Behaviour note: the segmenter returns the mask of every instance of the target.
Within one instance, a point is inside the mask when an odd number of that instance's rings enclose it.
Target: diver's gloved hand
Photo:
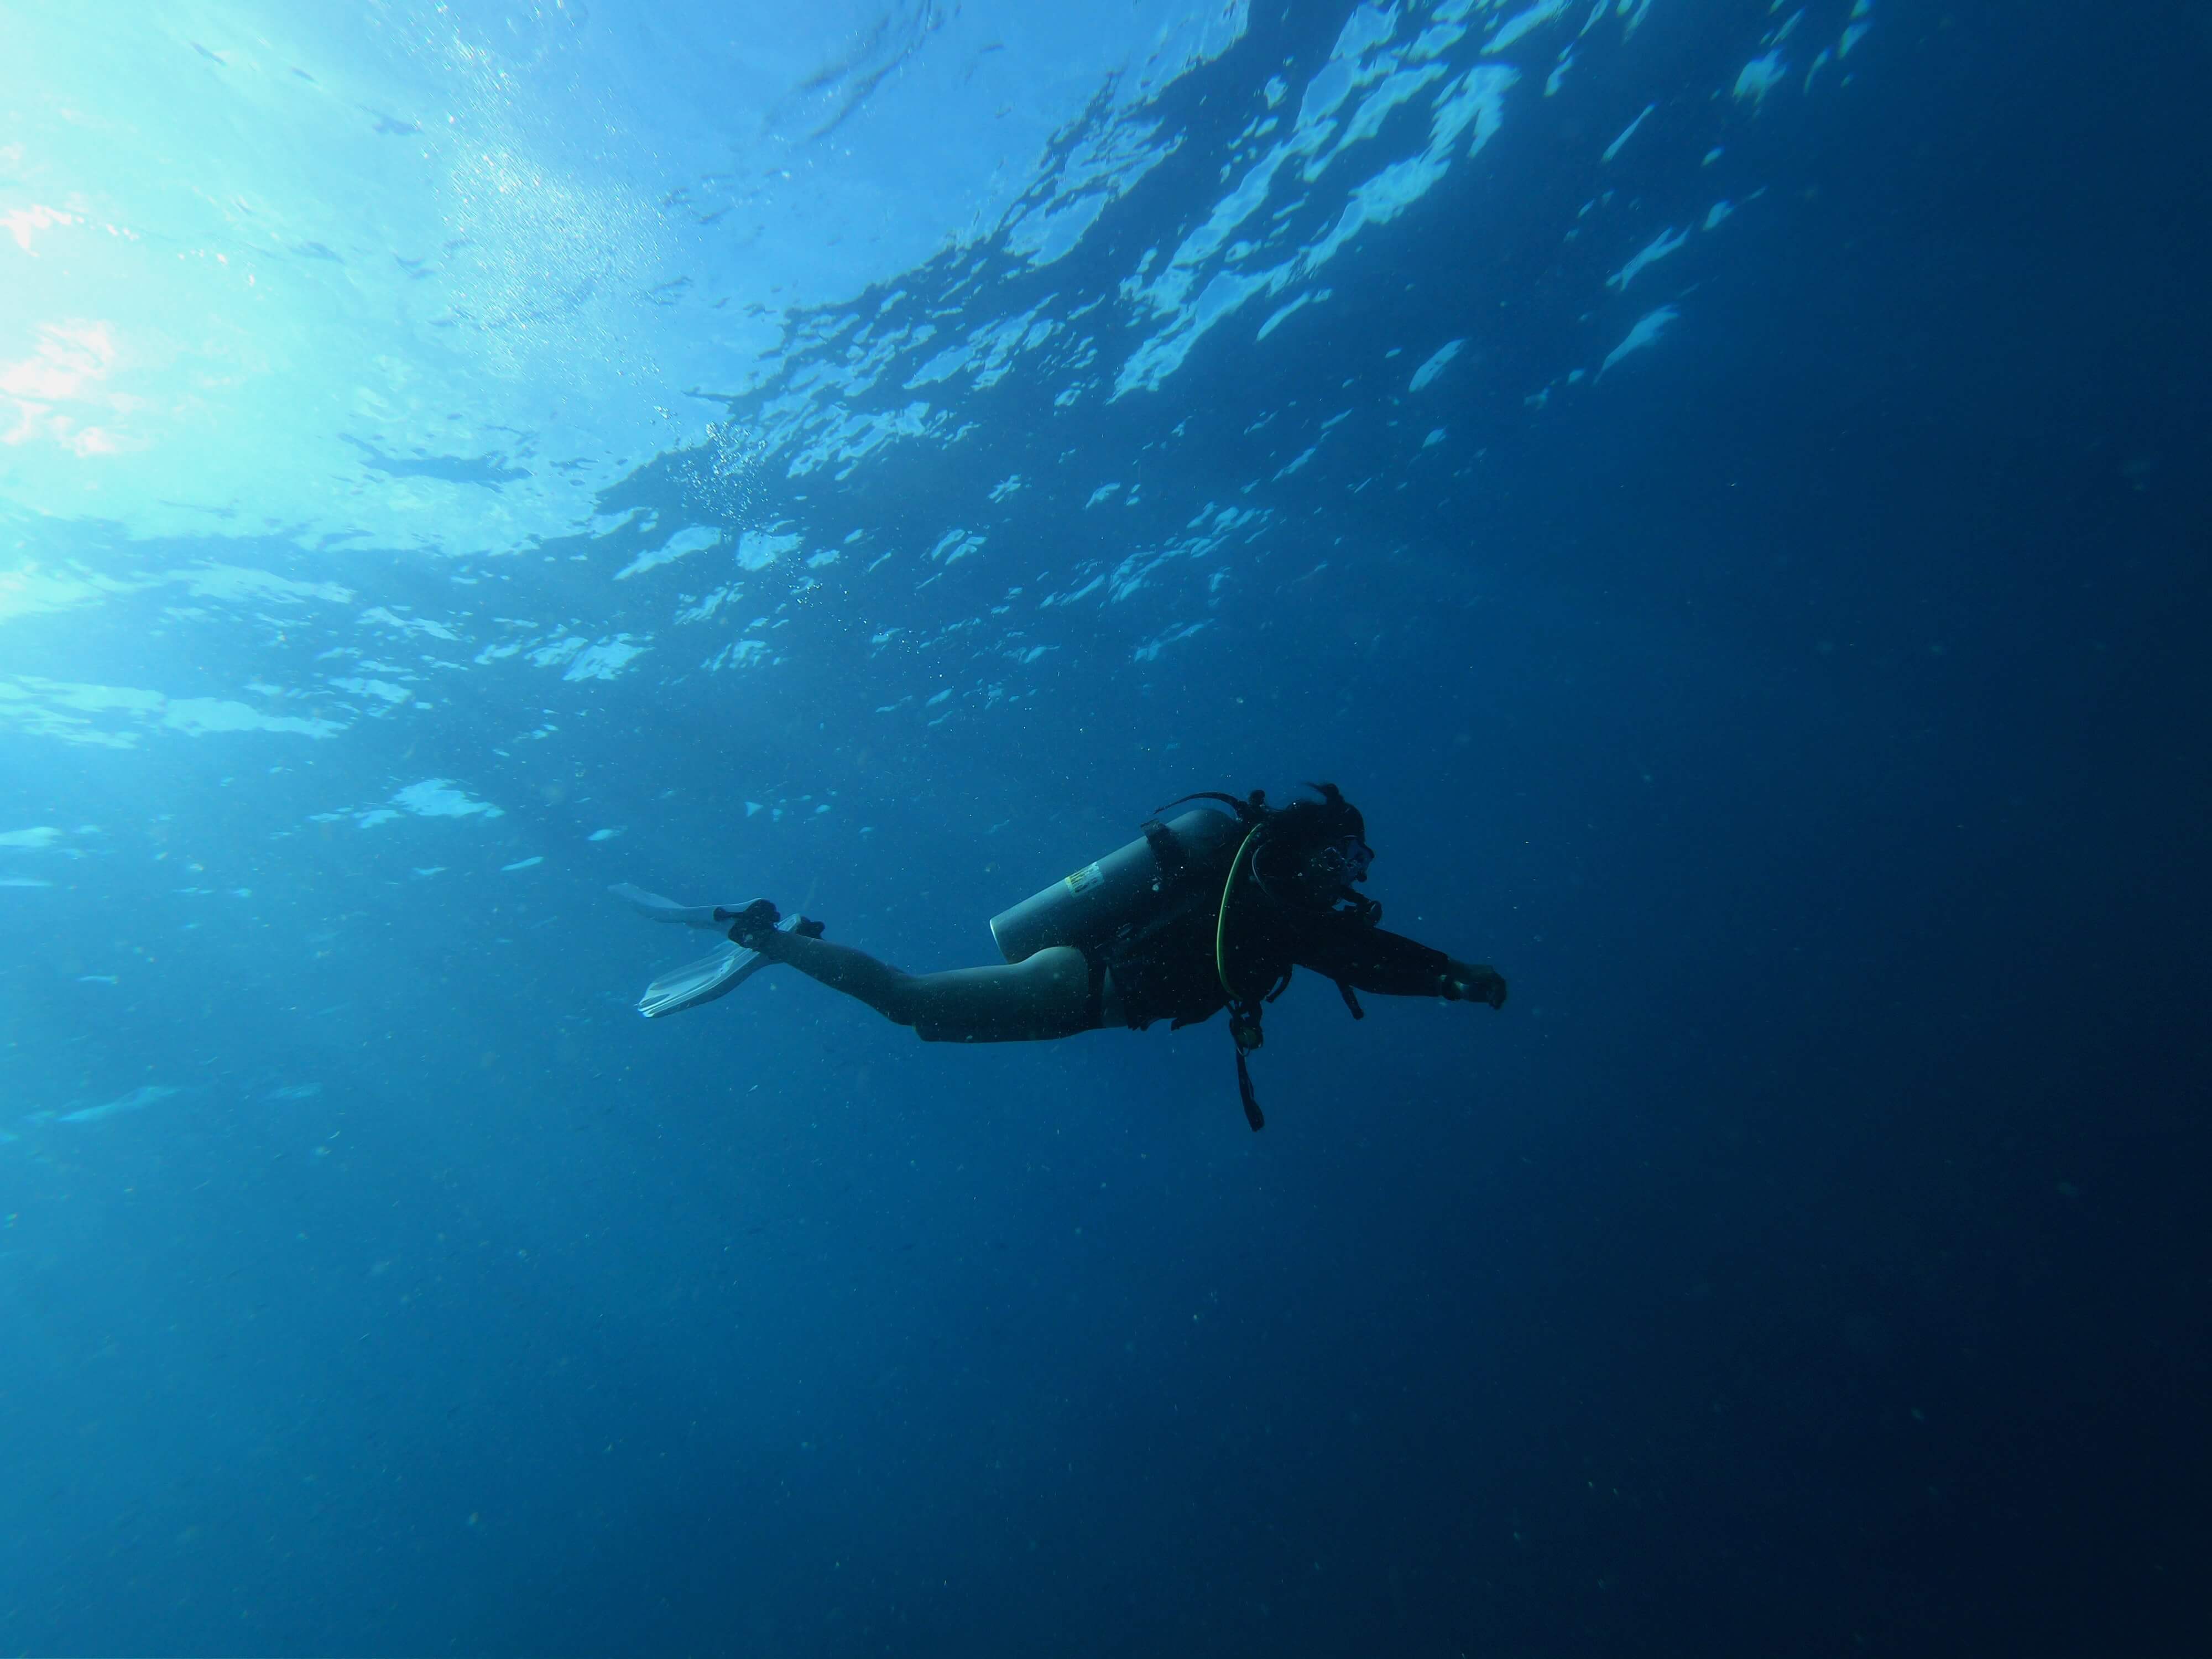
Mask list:
[[[1452,960],[1442,978],[1441,994],[1447,1000],[1483,1001],[1494,1009],[1501,1008],[1507,996],[1507,981],[1496,969],[1486,965],[1468,964]]]
[[[757,949],[766,935],[775,931],[781,918],[777,907],[769,900],[757,898],[738,911],[718,908],[714,914],[715,921],[731,922],[727,936],[732,941],[749,949]]]

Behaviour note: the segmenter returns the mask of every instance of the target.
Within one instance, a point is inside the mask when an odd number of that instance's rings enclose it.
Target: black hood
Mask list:
[[[1332,908],[1340,900],[1354,897],[1347,890],[1313,890],[1302,875],[1308,860],[1322,849],[1347,843],[1365,844],[1364,817],[1333,782],[1310,784],[1319,799],[1297,801],[1270,811],[1253,854],[1253,870],[1263,890],[1277,902],[1319,908]]]

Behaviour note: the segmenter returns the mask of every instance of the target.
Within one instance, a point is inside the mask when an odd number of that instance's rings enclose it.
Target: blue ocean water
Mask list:
[[[2208,1559],[2207,689],[2212,12],[1960,0],[1162,0],[1049,9],[997,0],[830,0],[809,9],[507,0],[128,9],[0,5],[0,1649],[45,1653],[1681,1654],[2203,1652]],[[786,969],[674,1019],[641,1020],[638,993],[702,946],[631,915],[612,883],[708,904],[767,895],[913,970],[992,961],[989,915],[1118,844],[1171,797],[1327,780],[1364,810],[1386,924],[1510,977],[1503,1010],[1370,995],[1361,1023],[1311,974],[1271,1009],[1248,1131],[1223,1022],[1028,1045],[933,1045]]]

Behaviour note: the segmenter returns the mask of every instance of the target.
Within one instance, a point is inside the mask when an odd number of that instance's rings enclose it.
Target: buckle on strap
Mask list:
[[[1182,845],[1166,824],[1156,817],[1145,821],[1140,829],[1153,856],[1162,884],[1174,881],[1188,867],[1188,859]]]

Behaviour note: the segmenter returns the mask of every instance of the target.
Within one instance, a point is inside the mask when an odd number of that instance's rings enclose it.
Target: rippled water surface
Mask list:
[[[812,6],[501,0],[94,8],[0,0],[0,1647],[45,1652],[1564,1653],[2199,1651],[2209,1263],[2203,1233],[2208,397],[2206,9],[1888,0],[827,0]],[[1291,985],[1252,1062],[1269,1124],[1246,1129],[1223,1022],[1022,1046],[930,1045],[785,969],[673,1020],[637,1017],[645,984],[714,942],[639,921],[612,884],[710,905],[764,895],[915,970],[994,960],[989,915],[1121,843],[1170,798],[1328,779],[1364,809],[1387,925],[1509,976],[1503,1011]]]

